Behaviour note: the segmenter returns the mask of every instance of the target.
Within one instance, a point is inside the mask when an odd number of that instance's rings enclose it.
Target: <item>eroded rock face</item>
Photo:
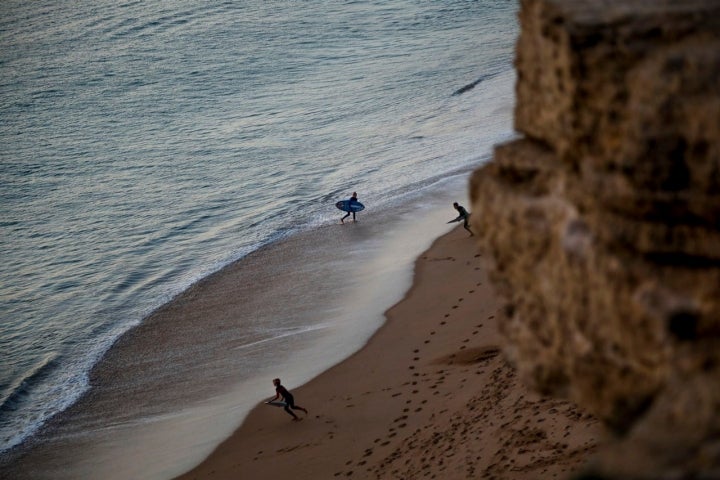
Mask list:
[[[628,478],[652,478],[668,472],[720,474],[720,0],[656,1],[522,0],[520,13],[521,33],[517,44],[516,129],[525,137],[496,148],[494,161],[477,171],[472,178],[473,224],[495,261],[494,280],[508,301],[504,333],[507,339],[506,351],[524,378],[542,392],[569,397],[602,418],[621,436],[621,446],[600,462],[607,470]]]

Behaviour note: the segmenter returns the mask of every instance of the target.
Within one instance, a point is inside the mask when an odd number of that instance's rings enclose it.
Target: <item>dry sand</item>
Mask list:
[[[180,479],[330,479],[335,478],[542,479],[565,478],[581,467],[595,449],[603,433],[600,423],[568,402],[542,397],[527,390],[518,380],[512,367],[506,363],[499,347],[500,303],[488,281],[481,252],[461,227],[435,241],[434,245],[416,261],[414,284],[404,299],[387,312],[387,322],[361,351],[302,386],[284,385],[293,392],[296,402],[310,411],[295,423],[282,409],[259,404],[236,432],[203,463]],[[275,395],[270,377],[265,392],[258,392],[259,402]]]

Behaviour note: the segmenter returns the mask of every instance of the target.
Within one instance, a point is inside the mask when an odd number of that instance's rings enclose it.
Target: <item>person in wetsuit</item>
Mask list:
[[[353,193],[349,200],[349,205],[351,206],[355,203],[359,203],[357,198],[357,194],[358,193],[354,192]],[[356,213],[357,212],[353,211],[351,212],[347,212],[345,216],[341,218],[341,223],[344,223],[344,219],[346,219],[352,212],[353,219],[354,222],[356,219]]]
[[[459,215],[458,217],[446,223],[458,222],[463,219],[464,223],[463,226],[469,233],[470,231],[470,236],[474,236],[474,234],[470,228],[469,221],[468,221],[470,214],[464,207],[460,205],[455,201],[452,206],[458,211]]]
[[[273,379],[273,384],[276,389],[276,393],[275,397],[268,401],[268,403],[276,400],[282,397],[282,398],[285,403],[284,410],[293,417],[294,422],[301,419],[291,410],[301,410],[306,414],[309,412],[304,408],[294,404],[294,397],[285,387],[281,385],[281,382],[279,378]]]

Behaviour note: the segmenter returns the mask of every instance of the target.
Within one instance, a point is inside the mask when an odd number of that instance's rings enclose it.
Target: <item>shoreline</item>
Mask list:
[[[501,303],[488,281],[481,252],[460,226],[439,238],[415,260],[413,283],[403,299],[386,312],[386,321],[360,350],[301,386],[286,384],[298,403],[310,411],[302,422],[293,422],[283,410],[258,404],[235,432],[212,452],[201,464],[176,479],[269,478],[291,475],[296,478],[433,478],[463,478],[474,475],[500,479],[562,478],[581,468],[595,449],[603,433],[599,422],[566,401],[542,397],[525,389],[503,357],[498,329]],[[257,393],[259,403],[275,394],[268,376],[266,389]]]
[[[90,373],[91,388],[76,403],[49,421],[37,435],[0,460],[0,478],[69,480],[77,478],[162,480],[175,477],[200,462],[242,423],[248,412],[257,404],[258,393],[266,388],[266,379],[280,369],[288,384],[305,383],[360,349],[384,322],[383,312],[399,301],[411,285],[414,260],[438,237],[451,229],[446,223],[450,204],[467,184],[462,177],[451,177],[421,195],[430,199],[419,205],[408,201],[389,212],[372,212],[372,217],[342,226],[330,225],[298,234],[263,248],[194,284],[119,339]],[[341,249],[333,247],[340,244],[353,246]]]

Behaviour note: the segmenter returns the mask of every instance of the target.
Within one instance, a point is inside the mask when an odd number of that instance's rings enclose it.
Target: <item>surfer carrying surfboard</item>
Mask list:
[[[469,221],[468,221],[470,214],[464,207],[460,205],[455,201],[452,206],[458,211],[459,215],[458,217],[446,223],[460,222],[460,219],[464,221],[463,227],[469,232],[470,232],[470,236],[474,236],[474,234],[470,228]]]
[[[293,421],[297,421],[301,419],[291,410],[301,410],[306,414],[309,412],[304,408],[294,404],[294,397],[285,387],[281,385],[281,380],[278,378],[273,379],[273,384],[276,389],[276,393],[275,397],[264,403],[270,404],[282,396],[284,403],[284,410],[293,417]]]
[[[356,221],[356,212],[359,211],[358,206],[361,205],[357,197],[357,192],[353,192],[352,196],[350,198],[347,202],[347,211],[346,215],[341,218],[341,223],[344,223],[344,219],[352,214],[353,218],[353,221]]]

